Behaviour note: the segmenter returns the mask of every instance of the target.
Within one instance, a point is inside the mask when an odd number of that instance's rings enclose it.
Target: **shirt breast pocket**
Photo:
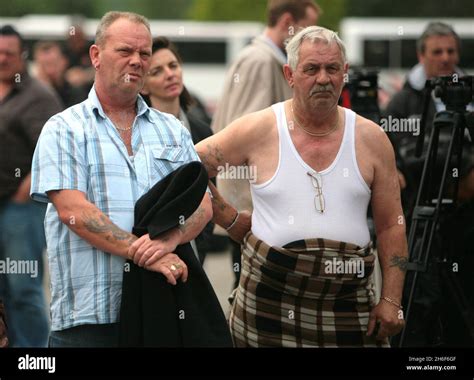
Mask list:
[[[160,180],[164,177],[171,172],[175,170],[184,164],[183,149],[179,146],[174,146],[172,147],[164,147],[156,148],[152,150],[152,182],[155,183]]]

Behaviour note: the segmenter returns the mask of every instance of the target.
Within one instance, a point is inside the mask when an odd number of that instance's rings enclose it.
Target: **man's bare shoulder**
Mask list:
[[[378,125],[372,121],[357,114],[356,121],[356,141],[358,140],[362,143],[364,147],[368,148],[370,152],[372,152],[380,157],[392,153],[393,149],[391,144],[384,130]]]
[[[243,138],[252,140],[258,138],[268,136],[268,133],[272,131],[274,127],[276,120],[275,115],[271,107],[269,107],[262,110],[245,115],[237,119],[228,126],[237,131]]]

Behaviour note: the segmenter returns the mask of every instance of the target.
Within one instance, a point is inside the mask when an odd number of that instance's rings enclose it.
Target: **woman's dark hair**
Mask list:
[[[159,36],[153,40],[152,51],[152,55],[158,51],[163,49],[167,49],[171,51],[175,56],[181,66],[183,62],[181,57],[176,46],[167,38],[163,36]],[[186,112],[195,102],[193,98],[190,94],[185,86],[183,84],[183,89],[179,97],[180,107]],[[142,95],[147,104],[151,107],[151,101],[148,95],[144,96]]]

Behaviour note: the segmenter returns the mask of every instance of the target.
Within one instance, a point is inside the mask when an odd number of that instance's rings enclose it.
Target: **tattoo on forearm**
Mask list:
[[[179,227],[184,234],[188,229],[198,224],[201,224],[204,213],[204,211],[200,206],[185,222],[184,224],[179,226]]]
[[[398,267],[401,271],[406,272],[408,263],[408,258],[405,256],[399,256],[395,255],[391,257],[390,262],[390,267]]]
[[[217,207],[220,211],[225,211],[225,210],[227,207],[226,203],[221,200],[216,198],[212,198],[212,202],[213,206]]]
[[[115,240],[121,240],[119,241],[127,240],[130,246],[138,238],[133,235],[127,232],[122,230],[114,224],[104,215],[96,212],[95,214],[89,211],[82,211],[82,220],[87,230],[94,233],[103,234],[107,234],[106,239],[107,241]]]
[[[217,171],[219,166],[223,163],[224,159],[223,155],[218,146],[216,145],[206,144],[207,152],[200,153],[200,157],[203,164],[208,171]]]

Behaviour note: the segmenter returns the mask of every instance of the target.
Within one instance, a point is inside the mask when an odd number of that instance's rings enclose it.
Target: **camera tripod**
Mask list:
[[[406,325],[399,338],[398,345],[403,348],[409,325],[413,302],[416,295],[418,277],[420,273],[427,271],[433,249],[433,241],[443,224],[449,222],[449,217],[456,208],[459,183],[459,177],[458,172],[460,168],[464,143],[469,135],[474,137],[474,117],[466,111],[466,107],[472,98],[472,77],[469,77],[471,81],[470,96],[460,92],[459,88],[443,86],[442,78],[438,78],[438,82],[428,83],[425,89],[425,102],[421,124],[421,132],[418,138],[417,151],[417,156],[421,155],[422,145],[424,141],[424,128],[428,105],[434,85],[435,92],[445,102],[447,111],[437,112],[434,120],[422,173],[420,185],[417,194],[415,207],[412,216],[408,242],[409,262],[407,266],[407,275],[413,275],[408,298],[404,300]],[[472,342],[474,343],[474,313],[462,288],[458,278],[452,269],[452,251],[442,249],[442,254],[437,258],[440,266],[440,274],[442,283],[446,286],[458,312],[466,326]],[[439,138],[441,130],[450,130],[450,139],[445,159],[442,163],[441,179],[438,183],[439,173],[437,166]],[[448,187],[448,181],[452,186]]]

